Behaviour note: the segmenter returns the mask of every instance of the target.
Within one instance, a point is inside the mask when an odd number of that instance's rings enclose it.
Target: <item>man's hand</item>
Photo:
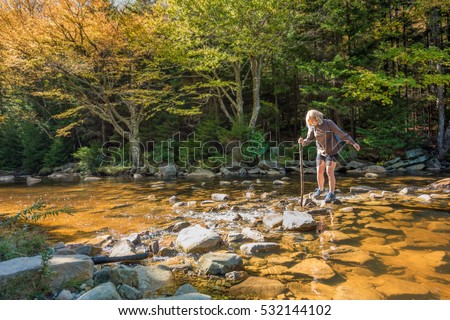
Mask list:
[[[356,143],[352,146],[358,151],[360,150],[360,145]]]
[[[302,145],[303,146],[304,139],[300,137],[298,140],[298,143]]]

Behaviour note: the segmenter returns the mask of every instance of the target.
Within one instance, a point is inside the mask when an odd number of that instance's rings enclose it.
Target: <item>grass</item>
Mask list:
[[[23,226],[16,225],[12,226],[3,225],[0,220],[0,261],[8,260],[13,258],[38,255],[48,247],[47,236],[40,230],[36,227],[30,228]]]

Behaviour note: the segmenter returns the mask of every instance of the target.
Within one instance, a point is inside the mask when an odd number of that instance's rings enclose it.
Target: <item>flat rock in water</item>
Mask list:
[[[336,292],[332,300],[379,300],[383,298],[381,294],[375,290],[375,286],[367,282],[367,277],[354,276],[347,279],[347,281],[340,285],[336,288]]]
[[[374,259],[366,252],[362,250],[355,247],[349,246],[341,246],[334,249],[330,249],[326,251],[327,254],[331,260],[341,261],[343,262],[359,264],[362,265]]]
[[[366,193],[372,191],[377,189],[369,186],[355,186],[350,188],[350,193]]]
[[[314,258],[304,260],[293,267],[289,269],[290,272],[304,274],[316,279],[329,279],[334,277],[335,273],[333,270],[325,261]]]
[[[286,286],[277,280],[274,280],[261,277],[250,277],[241,283],[230,288],[229,292],[230,296],[240,299],[276,299],[278,295],[284,293],[286,289]]]
[[[340,231],[334,230],[324,230],[320,235],[320,236],[324,241],[338,243],[338,242],[347,241],[354,238]]]
[[[397,253],[396,252],[391,246],[387,245],[367,244],[361,247],[362,250],[378,254],[385,255],[394,255]]]
[[[388,275],[386,276],[382,276],[378,278],[374,282],[377,291],[384,295],[388,299],[418,299],[422,298],[430,293],[430,291],[419,283],[403,280],[393,276]]]
[[[263,242],[265,243],[251,243],[245,244],[240,247],[241,252],[244,254],[248,255],[252,255],[260,252],[264,252],[278,249],[280,247],[279,244],[275,243],[267,242]]]
[[[371,229],[373,229],[377,231],[384,232],[398,233],[402,233],[400,229],[396,227],[392,224],[388,222],[373,222],[368,224],[364,227]]]

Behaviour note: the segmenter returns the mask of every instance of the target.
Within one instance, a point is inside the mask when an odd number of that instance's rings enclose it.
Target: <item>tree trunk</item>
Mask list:
[[[443,160],[447,152],[445,145],[445,113],[444,94],[444,90],[443,86],[437,86],[436,102],[436,106],[438,110],[438,131],[436,149],[437,147],[438,156],[437,154],[439,160]],[[437,65],[438,71],[441,75],[442,71],[442,67],[439,63]]]
[[[446,150],[444,145],[445,125],[445,115],[444,92],[444,87],[441,85],[436,85],[436,107],[438,111],[438,131],[436,144],[437,154],[438,158],[441,160],[446,156]],[[441,13],[439,7],[434,7],[431,13],[430,22],[430,27],[431,35],[430,39],[431,44],[438,48],[442,49],[441,30]],[[436,62],[437,73],[440,77],[443,73],[442,65],[440,62]]]
[[[233,63],[233,69],[235,78],[236,88],[236,103],[235,107],[236,115],[236,122],[241,123],[245,122],[244,121],[244,117],[243,98],[243,86],[241,76],[242,71],[242,67],[240,62],[235,62],[237,63]]]
[[[139,122],[137,121],[130,120],[130,130],[129,134],[130,152],[131,162],[133,171],[137,170],[141,165],[140,157],[141,151],[140,146],[141,148],[141,144],[139,138]]]
[[[251,118],[249,122],[249,127],[253,129],[256,125],[257,120],[261,107],[260,101],[261,79],[261,75],[263,64],[262,58],[252,57],[250,61],[251,65],[252,80],[253,90],[252,94],[253,96],[253,105]]]

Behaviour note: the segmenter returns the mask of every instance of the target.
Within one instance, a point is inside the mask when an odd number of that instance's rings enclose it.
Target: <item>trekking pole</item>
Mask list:
[[[301,184],[300,195],[301,207],[303,207],[303,200],[304,190],[303,171],[303,146],[300,142],[299,147],[299,151],[300,169],[300,186]]]

